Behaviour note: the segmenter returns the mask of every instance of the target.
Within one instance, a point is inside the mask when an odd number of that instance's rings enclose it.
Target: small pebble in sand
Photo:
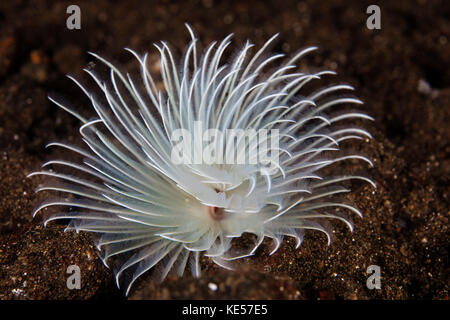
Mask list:
[[[215,283],[210,282],[209,284],[208,282],[208,288],[213,291],[215,291],[219,288],[218,287]]]

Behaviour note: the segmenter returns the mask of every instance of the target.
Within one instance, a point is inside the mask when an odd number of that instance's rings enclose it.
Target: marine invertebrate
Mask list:
[[[335,96],[337,91],[352,90],[352,86],[339,84],[322,88],[305,96],[300,95],[303,88],[313,80],[335,72],[323,71],[315,73],[296,72],[295,63],[316,47],[306,48],[271,71],[266,70],[282,58],[283,54],[267,55],[266,51],[277,35],[271,37],[254,55],[250,54],[252,46],[248,41],[229,64],[222,64],[224,52],[230,44],[231,34],[219,43],[213,43],[200,55],[196,36],[188,26],[192,39],[178,68],[172,52],[164,41],[155,45],[160,54],[160,64],[163,89],[159,89],[147,66],[148,54],[142,56],[131,50],[127,49],[139,61],[141,86],[128,74],[124,74],[110,62],[96,54],[91,54],[110,69],[109,81],[103,80],[91,70],[85,69],[101,90],[103,97],[95,96],[76,80],[72,79],[88,97],[96,114],[95,119],[87,119],[78,112],[51,98],[53,102],[82,121],[79,131],[89,150],[56,141],[48,145],[64,148],[81,156],[81,161],[52,160],[43,164],[43,169],[30,175],[42,175],[57,178],[48,180],[36,191],[51,190],[65,195],[44,202],[35,210],[34,215],[45,208],[64,208],[48,217],[44,223],[57,219],[71,219],[67,229],[92,232],[98,235],[97,245],[106,266],[114,266],[117,284],[126,283],[128,293],[134,281],[151,268],[154,280],[163,280],[171,270],[181,277],[189,261],[192,274],[200,276],[199,254],[204,254],[221,266],[231,269],[233,260],[254,254],[266,236],[273,239],[272,253],[278,249],[284,236],[295,237],[299,247],[306,229],[323,231],[330,238],[330,232],[320,221],[337,218],[353,228],[350,218],[332,208],[340,207],[362,215],[356,207],[333,197],[351,191],[339,185],[345,181],[358,179],[374,183],[362,175],[319,175],[323,169],[343,160],[360,159],[372,164],[366,157],[352,153],[341,154],[340,143],[345,140],[371,137],[366,130],[352,126],[338,127],[341,121],[352,118],[372,119],[367,115],[353,110],[329,117],[329,110],[341,104],[361,104],[360,100],[350,96]],[[192,133],[199,122],[206,129],[276,130],[279,139],[268,146],[268,138],[247,137],[252,143],[239,150],[233,141],[215,137],[212,146],[225,151],[260,155],[262,149],[278,156],[261,162],[233,163],[214,162],[173,162],[173,151],[178,144],[172,137],[176,130],[185,129]],[[248,248],[234,249],[232,240],[241,237],[245,232],[255,235],[255,244]],[[201,154],[206,142],[197,140],[192,147],[193,154]]]

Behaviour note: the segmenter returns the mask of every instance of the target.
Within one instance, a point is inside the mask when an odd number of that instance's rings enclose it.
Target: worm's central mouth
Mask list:
[[[207,206],[207,212],[212,219],[216,221],[219,221],[225,218],[226,214],[223,208],[219,207],[209,206]]]
[[[211,218],[216,221],[219,221],[225,218],[226,214],[224,209],[220,207],[207,206],[206,209],[206,210]],[[214,188],[214,192],[215,191],[218,193],[223,191],[217,188]]]
[[[211,206],[207,206],[206,210],[209,215],[213,220],[218,221],[223,220],[221,219],[225,218],[226,214],[223,208],[219,207]],[[214,188],[214,190],[218,193],[222,191],[217,188]]]

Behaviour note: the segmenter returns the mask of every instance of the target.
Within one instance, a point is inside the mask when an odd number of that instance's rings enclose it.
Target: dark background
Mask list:
[[[52,225],[44,229],[39,216],[32,220],[31,211],[41,200],[33,191],[40,179],[26,179],[25,175],[38,168],[39,164],[55,155],[55,151],[44,149],[45,144],[53,140],[78,141],[78,121],[45,99],[48,92],[62,93],[75,105],[87,104],[73,84],[65,76],[66,72],[81,78],[81,69],[87,65],[95,67],[87,51],[97,52],[127,67],[132,58],[122,50],[127,46],[142,53],[149,51],[155,62],[157,55],[151,43],[166,39],[177,50],[183,50],[189,38],[183,22],[187,22],[195,29],[204,45],[234,32],[236,50],[248,39],[260,47],[273,33],[281,32],[273,51],[291,53],[309,45],[317,45],[321,49],[308,60],[311,65],[338,71],[338,80],[353,85],[356,93],[365,103],[360,109],[373,116],[377,121],[363,124],[373,135],[375,139],[358,147],[374,161],[375,167],[368,172],[378,185],[376,192],[364,184],[355,186],[351,197],[365,214],[363,219],[355,218],[355,230],[353,234],[340,225],[336,226],[336,240],[327,248],[324,235],[308,232],[300,249],[294,250],[294,241],[288,240],[275,255],[268,257],[266,250],[246,261],[247,269],[233,273],[219,269],[205,259],[203,263],[204,273],[200,280],[187,275],[180,279],[169,278],[158,286],[143,277],[131,292],[130,298],[164,298],[349,299],[448,299],[449,279],[448,263],[450,115],[450,5],[448,1],[268,1],[38,1],[0,1],[0,299],[68,299],[121,298],[122,294],[115,286],[112,274],[98,259],[88,235],[64,233],[62,225]],[[66,267],[72,264],[80,265],[82,273],[82,290],[68,290],[66,286]],[[375,3],[381,7],[381,30],[366,29],[366,7]],[[81,7],[81,30],[68,30],[66,8],[73,3]],[[373,264],[381,266],[381,290],[368,290],[366,268]],[[216,292],[207,287],[210,282],[218,285]]]

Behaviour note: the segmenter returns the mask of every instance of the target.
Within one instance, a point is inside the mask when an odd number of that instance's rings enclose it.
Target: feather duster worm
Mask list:
[[[349,159],[360,159],[372,164],[366,157],[352,153],[343,154],[339,144],[344,140],[372,138],[366,130],[351,126],[339,126],[343,120],[354,118],[373,119],[368,115],[353,111],[331,116],[329,110],[344,104],[362,104],[360,100],[350,96],[337,95],[339,91],[353,90],[352,86],[341,84],[329,86],[301,96],[302,88],[316,78],[336,73],[330,71],[312,73],[294,72],[298,61],[316,47],[308,47],[270,71],[265,71],[283,58],[282,54],[268,55],[268,48],[277,35],[273,36],[256,53],[251,54],[252,45],[248,41],[229,64],[222,63],[225,50],[230,44],[231,34],[219,43],[214,42],[199,55],[198,41],[191,29],[187,26],[192,39],[179,66],[166,43],[154,44],[160,55],[160,72],[163,88],[159,89],[147,66],[148,55],[141,56],[129,49],[139,63],[141,73],[138,82],[98,55],[90,53],[110,70],[109,80],[102,79],[91,70],[84,70],[93,78],[104,96],[101,100],[71,77],[89,99],[96,114],[95,118],[89,120],[73,109],[49,97],[56,104],[82,121],[79,132],[87,148],[83,149],[66,143],[55,142],[48,145],[66,149],[81,156],[81,161],[52,160],[43,164],[42,169],[28,176],[41,175],[57,178],[47,180],[36,191],[50,190],[64,195],[45,201],[35,210],[34,215],[46,207],[60,208],[46,219],[45,223],[57,219],[70,219],[68,230],[92,232],[98,234],[97,247],[106,266],[113,264],[117,285],[126,285],[126,295],[137,278],[151,268],[154,280],[163,280],[170,271],[181,277],[188,263],[194,276],[200,276],[199,258],[202,253],[222,267],[233,268],[233,260],[253,255],[265,237],[273,239],[272,254],[278,249],[284,236],[294,237],[299,247],[306,229],[318,230],[325,233],[330,243],[330,232],[322,222],[331,219],[341,220],[352,230],[352,221],[337,208],[344,208],[361,216],[360,210],[335,196],[351,191],[341,185],[345,181],[355,179],[363,180],[375,186],[371,180],[361,175],[346,174],[331,176],[320,174],[324,168]],[[192,132],[197,122],[207,129],[278,130],[278,141],[269,147],[268,152],[278,152],[277,161],[238,164],[220,163],[173,163],[172,152],[175,146],[172,136],[176,129],[185,129]],[[250,248],[237,250],[231,243],[245,233],[254,234],[255,243]],[[235,150],[226,139],[216,139],[214,144],[227,152],[256,152],[250,147]],[[204,144],[197,141],[192,148],[194,154],[200,154]],[[268,139],[258,139],[256,149],[268,146]],[[269,174],[264,171],[268,164],[277,169]],[[65,173],[63,168],[70,169],[71,173]]]

